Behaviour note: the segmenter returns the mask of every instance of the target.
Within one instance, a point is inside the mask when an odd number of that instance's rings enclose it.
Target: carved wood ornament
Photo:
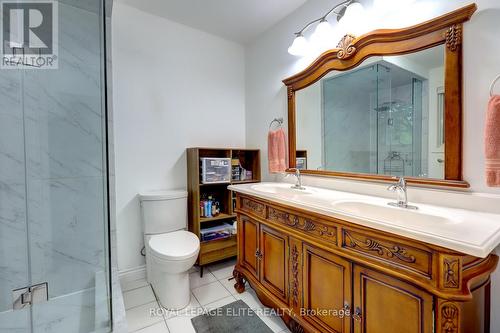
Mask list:
[[[408,254],[407,250],[399,245],[395,245],[391,247],[388,247],[379,243],[378,241],[367,238],[364,241],[357,239],[349,233],[350,232],[345,231],[346,245],[352,248],[360,247],[361,249],[373,252],[381,256],[385,256],[389,258],[396,258],[400,260],[408,263],[412,263],[416,262],[415,256]]]
[[[292,333],[305,333],[305,331],[303,327],[300,324],[293,320],[291,320],[289,324],[289,328]]]
[[[453,25],[447,30],[446,35],[446,45],[450,51],[455,52],[458,48],[459,46],[462,42],[462,30],[461,26],[457,25]]]
[[[310,219],[291,214],[269,207],[268,211],[269,219],[277,221],[291,227],[310,233],[316,234],[321,237],[336,244],[337,241],[336,228],[327,226],[317,222],[315,222]]]
[[[379,29],[358,37],[346,34],[338,44],[337,48],[324,52],[307,68],[283,81],[287,87],[288,105],[289,172],[296,167],[296,113],[295,92],[314,84],[331,71],[345,71],[356,67],[369,57],[378,56],[403,55],[420,51],[441,45],[445,45],[445,120],[444,128],[445,138],[445,172],[444,179],[436,179],[416,177],[407,177],[408,183],[429,186],[441,186],[466,188],[470,185],[463,180],[462,169],[462,50],[462,24],[470,19],[478,7],[474,4],[470,5],[428,21],[411,27],[400,29]],[[382,182],[393,182],[393,177],[388,175],[319,170],[302,170],[303,174],[317,175],[362,180]]]
[[[356,47],[351,43],[357,38],[353,35],[347,34],[341,40],[338,44],[337,47],[339,49],[337,53],[337,58],[340,59],[347,59],[352,56],[353,56],[356,51]]]
[[[442,323],[441,332],[446,333],[457,333],[459,330],[459,325],[458,321],[459,317],[459,310],[454,304],[450,303],[444,303],[441,308]]]
[[[265,216],[265,206],[257,202],[244,198],[242,200],[242,207],[247,210],[251,211],[257,215],[261,216]]]
[[[459,258],[455,258],[451,257],[452,258],[444,258],[443,262],[444,278],[444,283],[443,283],[445,288],[458,288],[459,286],[459,278],[460,260]]]
[[[292,248],[291,255],[291,266],[292,274],[291,291],[293,303],[294,306],[298,306],[299,300],[299,252],[295,243]]]

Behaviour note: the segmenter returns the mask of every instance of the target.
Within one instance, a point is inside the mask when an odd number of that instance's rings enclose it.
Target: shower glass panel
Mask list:
[[[65,0],[53,3],[58,7],[58,39],[58,69],[30,68],[0,69],[0,333],[23,332],[109,332],[111,328],[108,207],[106,149],[105,57],[104,10],[103,1],[96,0],[84,1]],[[46,282],[48,300],[27,304],[22,309],[14,309],[14,290],[35,285]]]
[[[327,170],[361,173],[373,173],[397,176],[422,176],[426,174],[427,163],[421,156],[427,156],[427,136],[422,135],[423,131],[424,80],[411,72],[385,61],[380,61],[363,68],[323,80],[323,135],[324,159],[323,164]]]
[[[376,124],[372,118],[375,113],[371,108],[377,97],[377,66],[370,66],[342,75],[342,74],[323,80],[323,144],[324,150],[322,163],[326,170],[331,170],[362,173],[371,173],[376,172],[376,157],[372,155],[376,150],[376,132],[366,130],[366,124],[373,124],[372,128],[376,129]],[[348,133],[357,133],[357,136],[345,135]]]

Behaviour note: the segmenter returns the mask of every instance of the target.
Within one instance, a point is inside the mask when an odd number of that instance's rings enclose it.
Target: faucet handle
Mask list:
[[[404,177],[402,175],[399,179],[398,184],[400,186],[403,188],[406,188],[407,184],[407,183]]]

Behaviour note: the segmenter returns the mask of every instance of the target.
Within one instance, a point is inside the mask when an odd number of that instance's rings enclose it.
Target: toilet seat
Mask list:
[[[160,259],[174,261],[184,260],[197,255],[200,247],[200,242],[197,236],[193,233],[183,230],[178,231],[155,235],[150,238],[149,245],[152,255]]]

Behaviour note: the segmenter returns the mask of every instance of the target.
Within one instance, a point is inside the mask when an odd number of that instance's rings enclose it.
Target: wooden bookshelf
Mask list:
[[[260,182],[261,178],[260,163],[260,151],[251,149],[213,148],[187,148],[187,162],[188,202],[189,230],[197,235],[201,239],[200,231],[205,227],[213,226],[227,222],[231,223],[236,220],[236,215],[233,209],[233,193],[226,187],[232,184],[239,184]],[[200,164],[200,159],[206,157],[230,158],[238,161],[241,167],[252,172],[252,179],[231,179],[226,183],[201,183]],[[236,256],[237,252],[237,247],[236,236],[232,237],[201,242],[201,247],[199,256],[197,262],[200,267],[200,274],[203,275],[203,266],[215,262],[232,257]],[[204,217],[200,216],[200,203],[201,199],[204,194],[206,195],[210,194],[220,203],[221,212],[217,216],[211,217]]]

